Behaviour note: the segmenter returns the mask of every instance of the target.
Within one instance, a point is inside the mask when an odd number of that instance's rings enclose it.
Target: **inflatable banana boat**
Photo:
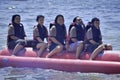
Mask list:
[[[11,56],[10,51],[6,49],[1,50],[0,53],[0,65],[1,69],[3,67],[10,67],[8,66],[15,67],[24,67],[37,68],[48,69],[52,69],[62,71],[72,72],[76,72],[93,73],[98,73],[115,74],[120,74],[120,51],[103,51],[105,52],[101,55],[99,55],[94,59],[96,60],[88,60],[90,55],[89,53],[85,53],[79,58],[81,59],[75,59],[75,53],[73,53],[65,52],[65,51],[54,56],[50,58],[45,58],[45,57],[48,52],[49,51],[45,51],[42,56],[43,57],[37,57],[36,51],[35,53],[32,49],[28,48],[27,48],[25,52],[24,54],[24,52],[20,54],[19,54],[16,56]]]

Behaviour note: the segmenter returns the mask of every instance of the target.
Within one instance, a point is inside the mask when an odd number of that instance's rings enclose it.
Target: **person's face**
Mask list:
[[[80,24],[81,22],[82,24],[82,19],[79,17],[76,18],[76,23]]]
[[[41,25],[45,24],[44,23],[44,18],[42,17],[38,19],[38,23]]]
[[[95,27],[99,27],[100,23],[99,21],[94,21],[94,25]]]
[[[58,24],[63,25],[64,24],[64,20],[63,17],[58,17],[57,22]]]
[[[81,24],[82,22],[82,21],[79,17],[77,20],[76,18],[76,23],[77,23]]]
[[[20,23],[20,17],[18,16],[16,16],[14,22],[18,24]]]

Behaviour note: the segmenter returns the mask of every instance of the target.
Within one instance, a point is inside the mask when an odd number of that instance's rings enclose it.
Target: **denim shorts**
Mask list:
[[[59,45],[58,44],[52,43],[49,47],[49,51],[51,51],[55,48],[57,48],[55,47]]]
[[[91,53],[96,49],[99,45],[89,43],[84,45],[86,45],[85,48],[86,46],[86,50],[84,51]]]

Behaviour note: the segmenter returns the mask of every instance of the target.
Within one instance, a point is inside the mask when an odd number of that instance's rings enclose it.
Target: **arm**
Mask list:
[[[90,43],[94,44],[98,44],[99,46],[99,43],[98,43],[93,40],[92,29],[89,29],[86,34],[86,36]]]
[[[65,29],[65,44],[68,44],[68,40],[66,28]]]
[[[9,35],[11,39],[15,40],[19,39],[19,38],[15,36],[14,31],[14,27],[11,25],[9,25],[8,32],[8,37]]]
[[[42,42],[43,44],[44,40],[43,42],[39,35],[39,32],[37,28],[38,27],[34,27],[33,34],[34,38],[40,42]]]
[[[49,36],[47,28],[45,26],[46,30],[46,40],[48,43],[49,39]]]
[[[70,31],[70,37],[73,42],[76,42],[77,41],[77,37],[76,39],[77,35],[76,32],[76,28],[74,27],[72,27]]]
[[[50,30],[50,37],[51,41],[57,44],[62,45],[60,42],[55,39],[56,33],[56,29],[54,25]]]

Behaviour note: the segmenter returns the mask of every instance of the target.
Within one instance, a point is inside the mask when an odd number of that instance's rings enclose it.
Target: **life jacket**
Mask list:
[[[56,34],[55,39],[59,41],[63,46],[64,44],[64,42],[66,38],[66,28],[64,24],[62,26],[56,23],[55,22]]]
[[[48,37],[48,32],[45,26],[42,27],[38,24],[38,25],[34,27],[37,27],[39,33],[39,37],[44,41],[45,38]],[[35,38],[34,36],[34,40],[39,41]]]
[[[12,23],[12,25],[10,22],[9,27],[10,25],[14,27],[14,36],[18,37],[20,39],[24,39],[25,35],[26,37],[23,24],[19,23],[21,24]],[[12,40],[8,34],[7,42],[9,42],[13,41],[13,38]]]
[[[92,27],[92,23],[90,22],[88,22],[86,26],[86,33],[88,30],[89,29]]]
[[[77,40],[82,41],[80,40],[84,41],[85,35],[86,29],[85,31],[85,26],[84,25],[80,26],[82,25],[78,25],[74,23],[72,23],[69,28],[68,38],[69,37],[70,37],[70,31],[73,26],[75,26],[76,30],[77,38],[76,36]],[[69,44],[73,43],[73,40],[72,42],[71,38],[69,38]]]
[[[55,25],[54,21],[53,23],[52,21],[49,26],[49,29],[51,29],[51,27]]]
[[[102,39],[100,28],[98,29],[93,26],[95,25],[92,25],[91,28],[92,29],[93,39],[94,41],[99,43]]]

